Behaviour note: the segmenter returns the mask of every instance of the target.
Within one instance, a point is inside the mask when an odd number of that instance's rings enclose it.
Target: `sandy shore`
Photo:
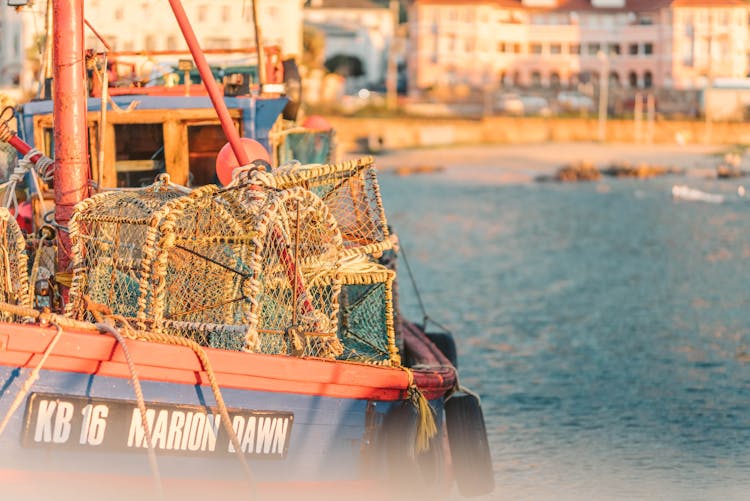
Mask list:
[[[383,170],[394,170],[399,168],[434,167],[445,169],[448,175],[462,177],[470,176],[475,179],[498,183],[527,182],[541,175],[554,173],[560,166],[579,161],[588,161],[600,168],[605,168],[616,162],[646,163],[686,169],[687,175],[703,177],[713,175],[728,147],[720,145],[648,145],[581,143],[545,143],[541,144],[469,146],[422,149],[410,149],[385,152],[376,155],[377,167]],[[750,159],[743,159],[742,169],[750,170]]]

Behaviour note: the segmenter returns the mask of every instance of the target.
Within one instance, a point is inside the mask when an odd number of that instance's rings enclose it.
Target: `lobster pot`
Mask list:
[[[378,254],[393,246],[390,238],[372,156],[356,160],[327,165],[295,165],[276,169],[268,183],[273,186],[281,189],[293,186],[302,186],[312,191],[323,200],[336,220],[344,242],[345,254],[353,255]]]
[[[283,164],[295,160],[304,164],[318,164],[331,162],[334,146],[333,131],[315,131],[307,130],[300,132],[286,132],[282,134],[278,152],[279,164]]]
[[[333,280],[324,284],[316,277],[334,272],[342,244],[341,237],[327,208],[317,196],[301,188],[278,191],[240,185],[224,191],[210,184],[187,194],[154,188],[134,191],[104,193],[78,205],[71,223],[75,264],[69,314],[88,319],[85,296],[130,320],[140,328],[189,338],[204,346],[268,353],[289,353],[314,356],[336,357],[341,347],[336,339],[338,286]],[[301,348],[292,350],[284,341],[294,330],[310,334],[310,341],[303,337]]]
[[[364,266],[350,267],[342,267],[338,272],[342,285],[340,300],[339,335],[343,345],[343,352],[340,359],[383,365],[400,366],[400,356],[395,344],[393,299],[392,290],[395,273],[380,265],[367,261]]]
[[[0,263],[0,271],[2,278],[2,287],[0,291],[0,301],[15,305],[27,307],[31,306],[28,279],[26,244],[24,237],[13,215],[5,208],[0,208],[0,247],[2,259]],[[9,321],[14,319],[13,315],[0,311],[0,320]]]

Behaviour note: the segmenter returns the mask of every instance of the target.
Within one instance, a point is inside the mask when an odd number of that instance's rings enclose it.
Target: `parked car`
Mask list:
[[[552,113],[549,104],[546,98],[539,96],[522,95],[511,93],[506,93],[501,95],[497,98],[495,109],[499,112],[511,115],[535,115],[548,116]]]
[[[595,109],[595,104],[592,98],[579,92],[569,91],[562,91],[557,96],[557,103],[560,111],[567,112],[593,112]]]
[[[513,115],[522,115],[524,112],[524,106],[518,94],[510,93],[506,93],[498,96],[495,105],[496,111],[506,114]]]

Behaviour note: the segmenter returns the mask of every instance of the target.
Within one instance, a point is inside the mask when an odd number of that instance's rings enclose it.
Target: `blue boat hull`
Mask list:
[[[284,439],[285,454],[245,455],[258,487],[268,486],[276,493],[283,485],[293,490],[302,486],[307,491],[339,484],[357,489],[365,485],[388,485],[389,455],[394,454],[384,444],[388,441],[386,435],[395,431],[384,428],[386,416],[402,405],[401,401],[374,401],[285,393],[243,390],[228,388],[221,391],[231,415],[244,411],[265,411],[293,416],[288,434]],[[55,394],[73,398],[83,397],[94,403],[115,403],[134,406],[134,392],[130,381],[122,378],[49,370],[43,370],[23,405],[15,413],[0,439],[0,472],[30,472],[35,479],[44,479],[45,472],[53,474],[52,481],[56,483],[63,476],[75,484],[81,479],[107,478],[115,472],[119,479],[139,479],[133,482],[149,486],[152,473],[144,443],[129,450],[105,451],[95,445],[81,445],[85,433],[81,433],[80,407],[75,409],[76,419],[68,420],[72,427],[62,445],[49,438],[60,432],[59,416],[54,412],[46,412],[48,443],[33,443],[35,437],[44,442],[46,433],[41,424],[45,418],[31,412],[32,400],[43,398],[52,401]],[[243,486],[247,479],[240,460],[227,450],[212,454],[197,452],[187,456],[180,451],[164,451],[162,446],[157,455],[158,470],[165,483],[201,482]],[[141,381],[146,402],[173,409],[216,408],[210,387],[154,381]],[[4,416],[31,369],[0,367],[0,416]],[[442,429],[442,400],[433,400],[432,404],[439,425]],[[403,456],[413,455],[412,444],[404,443]],[[129,426],[127,415],[123,426]],[[152,430],[155,440],[158,430]],[[237,437],[242,440],[242,429]],[[443,445],[436,441],[435,448]]]

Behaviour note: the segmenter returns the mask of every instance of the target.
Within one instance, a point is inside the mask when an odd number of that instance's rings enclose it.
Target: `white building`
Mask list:
[[[364,75],[350,80],[348,87],[383,85],[386,79],[388,54],[394,39],[395,20],[390,10],[369,0],[306,0],[304,12],[304,21],[322,31],[326,37],[325,60],[329,63],[337,57],[348,57],[358,60]]]
[[[84,11],[86,19],[112,47],[114,51],[141,51],[188,50],[167,0],[84,0]],[[223,49],[256,47],[251,0],[183,0],[183,6],[203,49]],[[0,82],[12,81],[25,55],[26,49],[32,45],[36,33],[42,35],[44,28],[45,0],[35,0],[33,7],[22,7],[20,15],[13,8],[5,7],[5,0],[0,0],[0,62]],[[263,44],[280,46],[285,57],[296,57],[302,54],[302,9],[304,0],[257,0]],[[90,29],[86,29],[86,48],[102,50],[102,45]],[[24,86],[32,83],[21,81]]]
[[[39,28],[43,33],[44,25],[44,19],[43,6],[26,7],[18,10],[14,7],[9,7],[5,1],[0,1],[0,87],[19,86],[24,89],[30,89],[33,85],[35,77],[31,63],[26,58],[28,52],[33,50],[34,40],[36,33],[35,24],[40,23]]]

